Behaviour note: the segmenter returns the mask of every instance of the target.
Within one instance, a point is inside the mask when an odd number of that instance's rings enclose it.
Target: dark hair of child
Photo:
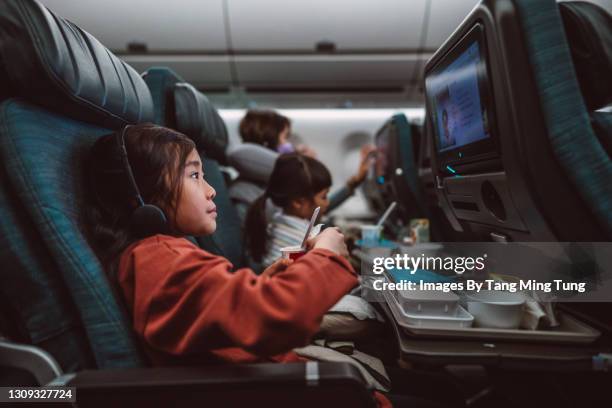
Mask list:
[[[330,173],[322,163],[315,159],[295,153],[281,155],[277,159],[264,194],[257,199],[248,210],[245,226],[246,241],[252,258],[259,263],[265,254],[269,237],[267,229],[268,221],[266,215],[266,202],[268,198],[277,206],[284,209],[288,208],[292,200],[303,199],[312,199],[319,192],[330,187],[332,182]]]

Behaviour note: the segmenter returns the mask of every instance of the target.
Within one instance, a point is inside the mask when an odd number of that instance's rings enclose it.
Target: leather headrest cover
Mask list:
[[[174,128],[176,123],[174,107],[174,84],[186,81],[171,69],[166,67],[150,67],[142,76],[150,91],[153,99],[155,115],[155,122],[163,126]]]
[[[4,72],[0,79],[0,86],[9,88],[8,95],[21,97],[52,110],[80,120],[111,128],[130,123],[153,121],[153,103],[148,88],[137,72],[120,60],[91,35],[70,22],[57,16],[35,0],[2,0],[0,4],[0,58]]]
[[[279,155],[279,153],[257,144],[251,143],[244,143],[232,148],[228,153],[228,158],[229,164],[237,170],[242,178],[255,182],[267,184],[274,167],[275,162]]]
[[[595,110],[612,103],[612,17],[602,8],[594,4],[583,2],[561,2],[559,6],[576,71],[584,99],[589,110]]]
[[[176,129],[191,138],[195,143],[198,151],[203,152],[206,156],[218,160],[221,164],[226,164],[226,156],[225,151],[228,144],[228,136],[225,124],[219,114],[209,101],[207,97],[189,84],[185,83],[177,83],[174,87],[175,115],[176,121]]]

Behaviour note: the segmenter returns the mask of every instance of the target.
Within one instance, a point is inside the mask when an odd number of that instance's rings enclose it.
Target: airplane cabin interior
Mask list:
[[[612,3],[608,1],[502,0],[334,1],[140,1],[1,0],[0,11],[0,404],[19,406],[34,402],[56,406],[297,407],[612,407],[612,275]],[[152,176],[136,167],[130,133],[144,128],[167,129],[197,154],[207,192],[215,227],[208,234],[178,234],[175,201],[160,215],[139,210],[149,206],[140,179]],[[171,274],[186,250],[193,256],[177,274],[139,286],[138,276],[120,274],[147,260],[121,257],[112,273],[91,236],[90,201],[106,195],[119,201],[121,193],[133,199],[116,207],[145,215],[112,218],[113,228],[123,223],[141,239],[180,240],[170,261],[151,266]],[[92,150],[111,134],[119,153],[105,172],[126,181],[96,184]],[[245,120],[252,112],[284,121],[271,142],[247,138]],[[490,300],[462,288],[473,280],[517,288]],[[586,293],[538,295],[532,287],[545,278],[565,288],[586,284]],[[341,284],[350,286],[310,322],[291,321],[293,309],[309,317]],[[485,267],[463,273],[455,265],[476,253]],[[426,266],[428,258],[454,261],[454,272]],[[411,273],[389,263],[409,257],[415,262]],[[56,389],[62,395],[43,402],[35,391]],[[267,263],[266,250],[283,246],[275,255],[284,266]],[[427,284],[436,291],[378,289]],[[298,171],[279,173],[283,161],[298,160]],[[175,176],[169,173],[153,181],[161,186]],[[213,279],[205,268],[226,267]],[[173,348],[163,349],[161,331]],[[158,157],[151,152],[147,166],[154,166]],[[311,186],[302,188],[299,170]],[[262,213],[267,223],[255,224]]]

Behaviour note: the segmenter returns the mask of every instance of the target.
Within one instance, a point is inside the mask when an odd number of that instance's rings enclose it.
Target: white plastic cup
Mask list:
[[[382,230],[382,226],[370,225],[361,225],[361,231],[362,245],[366,247],[374,247],[379,245],[381,232]]]
[[[285,259],[290,259],[294,261],[298,259],[306,253],[306,249],[299,246],[287,246],[289,247],[285,247],[281,248],[282,258]]]
[[[479,327],[501,329],[518,329],[521,322],[525,303],[525,299],[522,294],[509,292],[490,290],[483,290],[479,292],[474,292],[466,294],[468,310],[474,317],[475,324]]]

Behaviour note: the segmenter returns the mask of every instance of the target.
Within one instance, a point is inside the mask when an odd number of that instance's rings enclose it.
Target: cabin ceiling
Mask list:
[[[452,32],[479,0],[256,0],[179,0],[165,1],[143,0],[41,0],[45,5],[87,31],[140,72],[152,66],[169,66],[187,81],[207,93],[220,107],[239,108],[266,105],[290,107],[407,107],[423,105],[421,82],[424,63]],[[594,0],[609,8],[612,0]]]

